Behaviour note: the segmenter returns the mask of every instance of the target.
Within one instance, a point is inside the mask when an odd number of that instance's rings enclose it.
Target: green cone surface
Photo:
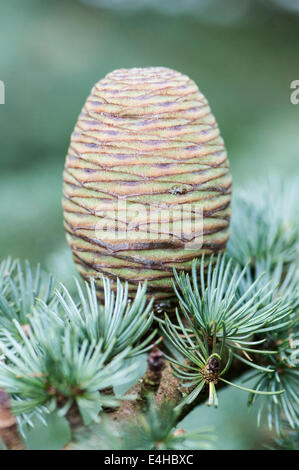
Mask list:
[[[207,101],[190,78],[173,70],[160,67],[121,69],[109,74],[94,86],[84,106],[72,135],[64,172],[64,194],[63,203],[65,224],[68,242],[72,249],[76,266],[84,278],[95,277],[100,292],[102,287],[101,276],[106,275],[114,281],[118,278],[129,281],[130,293],[136,290],[139,282],[148,280],[148,294],[154,294],[159,303],[168,302],[172,295],[171,281],[173,268],[189,270],[193,257],[223,251],[229,236],[231,181],[225,147],[216,122]],[[151,237],[148,236],[149,223],[148,215],[182,206],[192,205],[192,215],[203,210],[203,246],[186,249],[186,238],[178,236],[166,236],[162,216],[158,217],[151,226]],[[169,215],[174,228],[178,223],[175,215]],[[120,202],[127,205],[125,211],[119,209]]]

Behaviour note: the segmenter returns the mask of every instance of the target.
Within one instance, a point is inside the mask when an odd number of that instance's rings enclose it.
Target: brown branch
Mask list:
[[[19,450],[24,449],[24,445],[21,439],[17,429],[16,419],[11,411],[10,400],[9,396],[4,390],[0,389],[0,437],[7,448],[11,450]]]
[[[178,404],[182,399],[182,392],[185,390],[181,385],[178,379],[174,376],[169,362],[165,360],[165,365],[162,374],[161,381],[155,396],[156,402],[161,403],[165,400],[171,400],[174,404]],[[115,421],[120,421],[125,418],[134,417],[140,410],[140,401],[136,400],[137,401],[123,401],[119,409],[111,413],[111,418]],[[179,420],[183,419],[189,412],[197,406],[206,402],[208,397],[208,387],[205,387],[196,400],[191,404],[184,407],[179,417]],[[245,364],[235,361],[232,366],[226,377],[230,381],[238,378],[246,372],[248,368]],[[127,393],[139,395],[142,391],[143,385],[142,384],[137,384]],[[217,390],[221,389],[227,386],[224,382],[219,382],[217,385]]]
[[[145,391],[153,392],[151,381],[145,383],[148,377],[152,377],[151,364],[149,367],[143,379],[133,387],[127,394],[138,396],[137,400],[124,400],[121,405],[117,410],[104,410],[108,413],[111,420],[119,422],[135,418],[144,405]],[[8,449],[19,450],[25,448],[17,430],[16,420],[11,412],[8,394],[2,390],[0,392],[0,436]],[[173,374],[169,361],[164,361],[164,365],[162,370],[158,387],[156,382],[154,389],[156,388],[155,398],[157,403],[161,403],[165,400],[170,400],[175,404],[181,402],[183,389],[178,379]],[[79,432],[84,427],[77,407],[73,406],[68,413],[67,418],[70,424],[73,434]],[[178,419],[181,420],[191,411],[197,406],[206,402],[208,397],[208,391],[205,387],[197,399],[190,405],[184,407]],[[240,377],[249,368],[242,363],[235,361],[227,375],[227,380],[234,380]],[[218,390],[228,385],[220,381],[217,385]],[[158,357],[155,353],[156,364],[159,363]],[[68,444],[65,449],[71,448]],[[160,375],[156,374],[155,379]]]

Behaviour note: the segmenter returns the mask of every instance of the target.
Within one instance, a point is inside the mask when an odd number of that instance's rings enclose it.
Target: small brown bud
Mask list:
[[[216,373],[220,370],[219,369],[220,366],[218,358],[214,357],[213,357],[209,359],[208,366],[210,370]]]
[[[209,359],[207,364],[201,371],[202,376],[206,383],[216,383],[218,382],[218,378],[220,366],[220,362],[218,358],[214,356]]]
[[[163,354],[155,345],[149,355],[147,360],[149,369],[154,372],[158,372],[163,368],[164,362],[163,358]]]

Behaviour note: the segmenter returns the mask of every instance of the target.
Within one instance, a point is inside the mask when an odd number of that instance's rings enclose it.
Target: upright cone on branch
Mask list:
[[[95,277],[98,290],[102,292],[102,275],[112,278],[115,289],[117,278],[128,281],[131,296],[136,290],[139,282],[148,281],[148,294],[154,296],[158,305],[164,308],[171,304],[173,293],[171,282],[174,267],[178,270],[190,271],[192,258],[223,251],[229,236],[231,189],[231,178],[225,148],[216,122],[207,101],[193,81],[187,76],[173,70],[161,67],[121,69],[109,74],[95,85],[86,101],[72,135],[64,172],[64,192],[63,205],[67,240],[73,251],[74,260],[79,272],[86,278]]]

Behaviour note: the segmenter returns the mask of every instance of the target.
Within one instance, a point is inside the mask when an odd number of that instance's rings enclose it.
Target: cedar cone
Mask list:
[[[73,131],[64,171],[63,208],[67,240],[72,250],[75,263],[80,274],[87,279],[94,277],[100,296],[103,289],[102,275],[110,278],[115,290],[117,277],[129,283],[129,294],[133,296],[139,282],[148,281],[148,294],[155,297],[157,307],[166,308],[174,298],[171,283],[174,269],[189,271],[193,258],[223,251],[229,236],[230,205],[231,199],[231,177],[225,148],[217,124],[206,99],[189,77],[173,70],[160,67],[115,70],[95,85],[87,99]],[[189,219],[181,213],[190,206]]]

